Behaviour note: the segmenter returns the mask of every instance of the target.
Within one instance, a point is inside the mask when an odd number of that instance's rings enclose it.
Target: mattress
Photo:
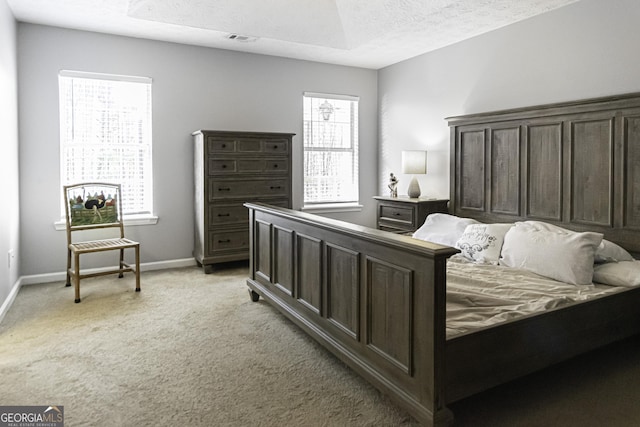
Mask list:
[[[559,282],[525,270],[487,264],[479,264],[468,260],[458,253],[450,258],[447,265],[447,310],[446,333],[448,338],[525,316],[599,297],[622,291],[626,288],[599,284],[576,285]]]

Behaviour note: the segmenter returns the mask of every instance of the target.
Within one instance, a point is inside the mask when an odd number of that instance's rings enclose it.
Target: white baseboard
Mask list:
[[[58,281],[62,281],[66,279],[66,272],[51,273],[23,276],[18,279],[0,308],[0,323],[13,303],[22,285],[28,285],[46,283]],[[141,272],[147,271],[194,266],[196,263],[194,258],[181,259],[162,261],[157,262],[141,263],[140,268]],[[95,269],[88,269],[84,272],[97,272],[104,269],[97,268]]]
[[[0,323],[6,314],[13,303],[18,293],[21,286],[21,279],[18,279],[12,288],[9,294],[5,300],[0,308]]]
[[[140,264],[140,272],[165,269],[186,267],[196,265],[195,258],[188,258],[186,259],[182,259],[143,263]],[[66,279],[66,272],[61,272],[49,273],[24,276],[21,277],[21,284],[26,285],[46,283],[58,281],[62,281]],[[104,268],[85,269],[83,272],[89,273],[102,271],[106,270]]]

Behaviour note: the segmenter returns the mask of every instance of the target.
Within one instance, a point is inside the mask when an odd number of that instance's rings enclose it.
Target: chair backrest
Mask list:
[[[124,237],[121,197],[121,184],[89,182],[63,186],[63,190],[65,202],[66,221],[68,242],[71,243],[71,232],[74,231],[115,227],[120,229],[120,238]]]

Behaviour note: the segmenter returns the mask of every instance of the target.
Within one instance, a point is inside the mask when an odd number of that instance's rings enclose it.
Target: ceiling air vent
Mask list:
[[[252,42],[257,40],[257,37],[242,35],[235,33],[230,33],[225,36],[227,39],[240,42]]]

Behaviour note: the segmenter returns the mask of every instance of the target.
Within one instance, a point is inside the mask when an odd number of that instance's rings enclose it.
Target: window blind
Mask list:
[[[120,183],[122,187],[123,214],[127,215],[138,214],[150,214],[152,210],[152,145],[151,104],[152,98],[151,79],[143,77],[134,77],[70,71],[61,71],[59,75],[60,119],[60,143],[61,181],[63,185],[89,181]]]
[[[303,96],[304,181],[304,205],[358,202],[359,195],[358,164],[358,98],[354,96],[321,94],[305,92]]]

